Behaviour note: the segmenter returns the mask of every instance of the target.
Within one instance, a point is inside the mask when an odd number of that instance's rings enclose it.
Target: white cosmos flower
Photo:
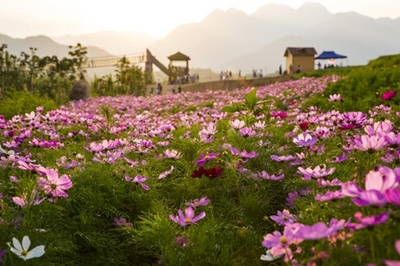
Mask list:
[[[271,253],[270,249],[269,248],[266,252],[266,255],[261,255],[260,259],[264,261],[272,261],[277,259],[281,257],[282,257],[282,255],[280,256],[273,256]]]
[[[10,244],[12,243],[8,243],[9,246],[11,251],[12,252],[24,260],[27,260],[32,258],[41,257],[45,252],[44,248],[46,247],[43,245],[38,246],[29,251],[28,250],[30,246],[31,242],[28,236],[24,236],[22,240],[22,246],[21,243],[15,237],[12,239],[14,248]]]

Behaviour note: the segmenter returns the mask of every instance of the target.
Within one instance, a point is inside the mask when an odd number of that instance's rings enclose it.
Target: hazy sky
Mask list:
[[[317,2],[322,4],[332,13],[352,11],[375,18],[381,17],[400,18],[400,0],[323,0],[315,1],[293,0],[204,0],[200,1],[184,0],[98,0],[94,1],[80,0],[0,0],[0,33],[9,35],[13,37],[23,37],[41,34],[52,36],[59,36],[67,34],[77,34],[93,32],[104,30],[129,31],[143,32],[156,37],[163,37],[181,24],[199,22],[215,9],[226,10],[230,8],[235,8],[243,11],[250,15],[264,5],[271,3],[277,3],[289,6],[296,9],[306,2]]]

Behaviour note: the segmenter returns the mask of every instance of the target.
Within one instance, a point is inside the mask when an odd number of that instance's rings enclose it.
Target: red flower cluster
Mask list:
[[[192,173],[191,177],[196,178],[201,178],[203,175],[211,179],[219,177],[222,173],[224,169],[222,168],[215,167],[207,169],[203,168],[205,167],[201,167],[197,170],[194,170],[193,175]]]

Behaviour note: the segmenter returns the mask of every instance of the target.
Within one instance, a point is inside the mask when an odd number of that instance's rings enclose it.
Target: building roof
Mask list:
[[[190,60],[190,57],[187,56],[180,52],[178,52],[168,57],[169,60],[172,61],[185,61]]]
[[[313,47],[287,47],[285,51],[284,56],[287,57],[289,53],[293,55],[308,55],[313,56],[318,53],[316,51]]]
[[[332,59],[343,58],[347,58],[347,56],[335,53],[334,51],[323,51],[323,53],[322,53],[317,57],[314,59]]]

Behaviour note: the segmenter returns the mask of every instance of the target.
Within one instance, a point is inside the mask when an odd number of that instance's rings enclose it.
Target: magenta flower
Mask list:
[[[338,127],[338,128],[342,130],[353,129],[361,128],[366,119],[366,114],[361,112],[347,112],[342,115],[340,123]]]
[[[233,120],[235,121],[230,121],[229,123],[232,128],[236,129],[240,129],[244,127],[245,127],[245,122],[237,119]]]
[[[196,164],[199,166],[203,166],[206,162],[215,158],[221,154],[218,152],[216,152],[214,153],[200,154],[200,160],[196,161]]]
[[[331,94],[333,95],[329,95],[329,99],[328,100],[332,102],[333,101],[340,101],[342,102],[343,100],[340,95],[341,94]]]
[[[280,162],[294,160],[298,159],[296,157],[291,155],[285,156],[283,156],[271,155],[270,158],[275,161]]]
[[[151,188],[147,185],[143,183],[149,179],[148,175],[147,177],[144,177],[140,174],[139,174],[133,178],[133,179],[127,175],[125,175],[125,179],[126,181],[139,184],[144,190],[148,190]]]
[[[124,218],[114,218],[112,224],[116,227],[120,228],[125,227],[132,227],[133,225],[132,223],[128,223],[126,219]]]
[[[270,217],[272,220],[276,222],[280,225],[285,225],[289,223],[290,224],[295,223],[293,222],[297,221],[297,217],[295,215],[291,214],[289,210],[284,209],[282,212],[280,211],[277,212],[277,215],[271,215]]]
[[[259,154],[254,151],[249,152],[249,153],[245,150],[244,149],[241,153],[240,151],[236,149],[231,147],[230,150],[232,154],[240,157],[244,160],[242,161],[245,162],[250,158],[254,158],[258,156],[258,155]]]
[[[342,186],[343,184],[344,183],[340,181],[336,178],[332,180],[325,180],[321,178],[317,179],[317,184],[321,186],[322,187],[338,186]]]
[[[300,197],[299,193],[298,191],[294,191],[289,193],[287,198],[286,199],[286,205],[290,207],[294,207],[295,206],[294,201]]]
[[[312,177],[317,178],[319,178],[330,175],[334,172],[336,168],[332,168],[328,169],[326,168],[325,164],[324,164],[316,166],[314,169],[313,169],[309,167],[305,169],[302,167],[298,167],[298,173],[304,175],[304,177],[307,181],[308,180]]]
[[[172,165],[170,169],[166,171],[161,173],[158,178],[159,179],[163,179],[172,173],[174,169],[174,165],[173,167]]]
[[[379,224],[385,223],[388,219],[390,212],[384,212],[380,214],[377,216],[365,216],[363,217],[361,212],[356,212],[354,215],[355,219],[360,223],[349,223],[346,227],[352,230],[358,230],[366,227],[370,227],[375,226]]]
[[[342,191],[345,196],[353,197],[352,201],[358,206],[382,206],[386,204],[386,200],[385,195],[386,191],[391,189],[397,186],[398,182],[397,181],[396,173],[391,169],[387,167],[379,167],[377,171],[371,171],[366,175],[365,182],[365,191],[360,188],[352,182],[345,183],[342,187]]]
[[[176,236],[174,240],[177,245],[181,247],[186,247],[187,243],[187,239],[185,237],[181,236]]]
[[[337,190],[339,191],[327,191],[324,195],[318,194],[315,196],[315,200],[323,201],[327,201],[336,199],[340,198],[344,198],[345,196],[343,195],[341,190]]]
[[[390,100],[394,98],[397,94],[397,92],[391,90],[387,90],[389,91],[384,92],[381,97],[382,100]]]
[[[240,135],[246,138],[249,137],[255,136],[257,134],[255,130],[251,128],[247,127],[244,127],[239,130]]]
[[[391,121],[387,120],[384,121],[376,122],[372,125],[374,126],[368,125],[364,128],[364,130],[369,136],[374,135],[384,136],[388,134],[388,133],[392,133],[393,125]]]
[[[296,138],[293,139],[293,142],[297,145],[301,147],[309,147],[314,145],[318,140],[317,138],[309,134],[304,132],[304,133],[299,134]]]
[[[396,133],[391,132],[388,132],[388,133],[384,135],[385,140],[390,147],[396,148],[400,146],[400,133],[394,134]]]
[[[328,162],[333,163],[340,163],[346,160],[347,158],[347,156],[344,152],[341,156],[337,156],[333,158],[334,159],[328,161]]]
[[[277,176],[273,174],[271,175],[266,172],[267,171],[261,171],[263,172],[259,172],[258,175],[262,178],[268,180],[280,180],[284,178],[285,177],[283,173],[281,173],[278,175]]]
[[[2,249],[4,250],[0,250],[0,264],[3,264],[4,262],[2,257],[6,254],[5,253],[9,252],[8,251],[7,249]]]
[[[33,171],[38,173],[42,175],[46,175],[47,169],[40,165],[33,164],[29,163],[24,162],[26,161],[19,160],[18,163],[19,164],[18,168],[29,171]]]
[[[337,220],[333,218],[330,222],[329,228],[324,222],[318,222],[315,224],[311,226],[309,226],[301,224],[293,224],[299,227],[295,235],[300,238],[307,240],[317,240],[331,235],[336,233],[339,230],[344,228],[348,223],[349,222],[343,219],[341,220]]]
[[[184,204],[186,205],[195,209],[195,208],[200,206],[204,206],[209,205],[207,204],[211,201],[206,197],[207,196],[203,197],[199,200],[200,199],[196,199],[192,202],[188,202]]]
[[[285,224],[283,235],[278,231],[274,231],[273,234],[268,234],[264,236],[264,240],[262,242],[262,247],[270,248],[270,252],[272,256],[277,257],[275,256],[285,255],[284,261],[286,262],[290,261],[293,257],[293,252],[291,247],[292,245],[296,246],[304,240],[300,238],[293,233],[296,229],[293,224]],[[298,253],[301,251],[300,247],[296,247],[298,248],[294,252]]]
[[[356,138],[354,141],[354,148],[365,151],[371,152],[379,150],[385,146],[386,142],[384,137],[376,136],[377,135],[370,136],[366,135],[362,135],[360,138]]]
[[[39,199],[39,196],[37,191],[35,190],[34,189],[29,197],[28,196],[26,193],[23,193],[21,197],[14,197],[12,198],[15,204],[19,205],[20,207],[25,208],[27,204],[28,205],[30,206],[33,205],[37,205],[44,201],[46,198]]]
[[[164,152],[165,156],[165,157],[170,158],[177,159],[181,158],[181,153],[175,150],[170,150],[168,149]]]
[[[58,172],[56,169],[47,169],[46,175],[46,179],[42,177],[38,179],[38,183],[41,188],[43,188],[43,189],[45,193],[54,197],[68,197],[68,194],[64,191],[70,189],[72,186],[72,182],[70,178],[66,175],[64,174],[59,177]]]
[[[399,186],[398,188],[387,190],[386,189],[385,196],[386,200],[391,203],[400,206],[400,191]]]
[[[400,261],[389,260],[385,260],[383,261],[386,265],[387,266],[398,266],[400,265]],[[400,239],[395,242],[395,248],[399,255],[400,255]]]
[[[188,207],[185,209],[185,213],[182,212],[182,210],[178,210],[178,216],[175,216],[172,214],[169,215],[170,219],[182,226],[185,226],[194,224],[198,221],[202,219],[206,216],[206,213],[205,212],[201,212],[198,216],[194,217],[195,213],[193,209],[194,208]]]

